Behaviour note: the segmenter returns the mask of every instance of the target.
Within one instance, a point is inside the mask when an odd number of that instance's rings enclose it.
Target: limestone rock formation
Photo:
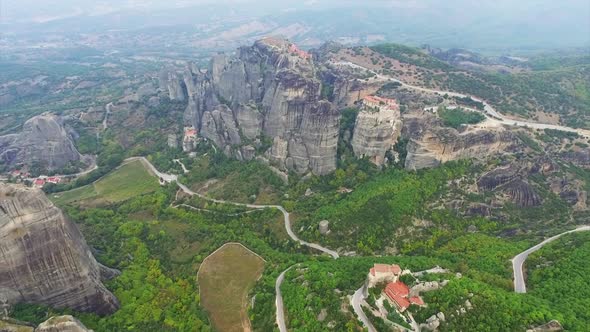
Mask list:
[[[402,125],[399,108],[395,109],[389,108],[383,108],[374,110],[363,110],[357,115],[351,144],[355,155],[359,157],[367,157],[373,163],[379,166],[385,162],[385,156],[388,151],[392,150],[401,132]]]
[[[273,143],[266,151],[266,157],[279,168],[293,170],[301,174],[310,171],[316,174],[327,174],[336,169],[336,154],[340,115],[332,103],[321,98],[321,83],[314,74],[315,68],[311,55],[285,40],[270,38],[265,38],[248,47],[241,47],[235,56],[221,54],[213,57],[208,70],[204,73],[192,65],[188,65],[183,75],[188,97],[188,104],[185,114],[185,123],[198,129],[202,136],[209,139],[228,155],[241,159],[251,159],[254,148],[259,146],[262,139]]]
[[[506,151],[516,146],[517,140],[512,133],[501,128],[496,130],[470,129],[464,132],[460,132],[452,128],[443,127],[439,120],[426,113],[423,117],[413,117],[404,119],[403,136],[409,138],[405,168],[413,170],[438,166],[441,163],[453,160],[469,158],[481,158]]]
[[[92,332],[93,330],[88,329],[77,319],[70,315],[66,315],[62,316],[58,316],[52,317],[42,323],[36,328],[28,325],[24,325],[25,323],[18,322],[9,319],[5,320],[0,320],[0,332]]]
[[[36,164],[46,169],[58,169],[64,167],[69,163],[79,161],[81,157],[64,125],[63,121],[59,116],[47,113],[34,117],[25,122],[22,132],[0,137],[0,163],[4,163],[11,167],[25,164],[29,166]]]
[[[78,320],[70,315],[60,316],[52,317],[47,320],[39,325],[35,330],[35,332],[91,332],[93,331],[88,329]]]
[[[83,237],[75,225],[67,220],[63,213],[49,201],[42,191],[18,185],[0,183],[0,296],[10,304],[21,302],[43,304],[59,308],[69,308],[79,311],[92,312],[102,315],[113,313],[119,306],[117,299],[101,284],[101,276],[107,276],[113,272],[100,265],[92,255]]]

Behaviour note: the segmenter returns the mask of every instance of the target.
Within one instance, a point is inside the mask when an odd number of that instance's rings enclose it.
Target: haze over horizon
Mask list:
[[[309,30],[307,35],[300,38],[318,38],[322,40],[348,37],[355,38],[365,35],[383,34],[383,40],[416,45],[427,43],[440,47],[461,47],[477,49],[522,48],[557,48],[588,47],[590,43],[590,2],[582,0],[554,1],[547,0],[537,1],[530,0],[515,2],[507,0],[474,2],[465,0],[439,1],[434,0],[416,1],[387,0],[355,1],[314,0],[300,1],[289,0],[279,3],[274,1],[228,0],[215,1],[209,0],[129,0],[125,1],[105,0],[98,1],[86,0],[79,1],[65,0],[39,2],[31,0],[16,1],[6,0],[0,3],[1,22],[5,34],[80,33],[131,30],[168,26],[194,27],[207,22],[217,23],[222,22],[226,28],[238,28],[246,22],[271,22],[276,25],[299,24]]]

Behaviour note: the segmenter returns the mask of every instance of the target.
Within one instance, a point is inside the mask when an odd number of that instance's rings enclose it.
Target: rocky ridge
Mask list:
[[[510,132],[502,128],[494,130],[472,129],[462,132],[443,126],[439,119],[430,114],[424,114],[420,117],[409,117],[404,119],[403,135],[409,139],[405,164],[406,169],[415,170],[425,168],[435,167],[442,163],[453,160],[468,158],[485,158],[492,154],[507,152],[516,147],[517,143],[516,137]]]
[[[59,308],[70,308],[78,311],[93,312],[102,315],[111,314],[119,308],[118,300],[104,286],[101,281],[101,276],[113,276],[116,272],[99,264],[92,255],[82,235],[74,224],[68,221],[62,212],[49,201],[42,191],[18,185],[0,183],[0,303],[14,304],[21,302],[43,304]]]
[[[59,116],[47,113],[34,117],[26,121],[21,132],[16,134],[0,136],[0,162],[12,167],[22,165],[26,165],[31,166],[36,164],[44,168],[49,170],[62,168],[71,162],[76,162],[81,160],[81,156],[74,145],[73,141],[70,134],[65,128],[63,120]]]
[[[185,123],[199,129],[202,136],[212,141],[228,155],[245,161],[254,158],[254,150],[267,141],[270,146],[264,152],[265,157],[281,169],[290,169],[302,174],[309,171],[319,175],[327,174],[335,170],[339,123],[339,112],[332,103],[320,97],[322,84],[315,74],[316,69],[311,54],[300,50],[290,42],[281,39],[265,38],[248,47],[241,47],[235,56],[221,54],[213,57],[208,71],[202,71],[189,63],[183,73],[183,83],[186,87],[188,102],[185,118]]]

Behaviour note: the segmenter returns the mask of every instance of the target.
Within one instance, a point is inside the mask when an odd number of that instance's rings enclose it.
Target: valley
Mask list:
[[[588,115],[588,55],[577,51],[486,54],[464,49],[393,44],[364,25],[356,43],[344,38],[318,42],[319,21],[299,22],[224,18],[195,35],[189,27],[164,33],[112,30],[97,37],[91,30],[70,49],[71,40],[54,37],[54,46],[33,51],[23,39],[0,58],[0,67],[8,69],[0,78],[0,332],[7,325],[43,331],[41,327],[63,324],[85,331],[463,331],[544,331],[545,326],[564,331],[583,331],[590,321],[586,311],[588,233],[590,217],[590,121]],[[133,40],[136,48],[123,46],[126,38]],[[293,34],[287,39],[275,30]]]

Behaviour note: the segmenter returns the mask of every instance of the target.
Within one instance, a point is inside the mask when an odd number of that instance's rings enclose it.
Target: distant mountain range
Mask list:
[[[179,1],[173,2],[151,1],[115,2],[102,0],[99,5],[92,1],[72,2],[65,0],[54,6],[41,5],[11,4],[3,4],[4,31],[8,34],[31,34],[38,36],[47,33],[104,33],[110,31],[146,30],[150,33],[170,33],[172,27],[178,34],[194,34],[200,47],[204,46],[231,49],[239,43],[244,44],[270,34],[281,35],[303,45],[313,46],[327,40],[335,40],[347,44],[362,44],[386,41],[415,45],[427,43],[435,47],[459,47],[480,50],[532,49],[588,46],[590,42],[589,4],[585,1],[570,1],[566,3],[549,1],[494,1],[472,2],[461,0],[447,2],[425,1],[348,1],[340,2],[332,1],[276,2],[228,1],[212,3],[208,1]]]

